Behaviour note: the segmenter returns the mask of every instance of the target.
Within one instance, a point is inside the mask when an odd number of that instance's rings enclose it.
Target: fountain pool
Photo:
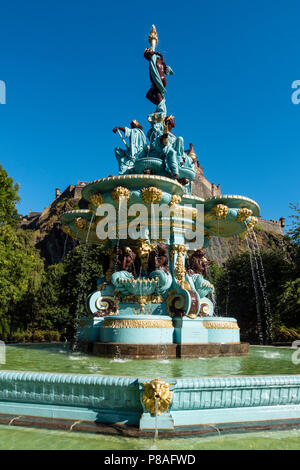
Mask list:
[[[76,374],[88,374],[106,376],[153,378],[154,373],[161,378],[183,378],[268,375],[279,375],[300,374],[300,365],[293,364],[292,359],[293,349],[264,346],[250,346],[250,356],[223,357],[180,359],[144,359],[146,360],[98,357],[71,351],[67,343],[35,344],[11,345],[6,347],[6,364],[0,364],[0,370],[42,372]]]
[[[295,428],[299,426],[300,388],[299,366],[292,362],[293,349],[285,348],[251,346],[249,356],[178,359],[166,359],[144,360],[97,357],[71,351],[66,343],[53,344],[7,345],[6,363],[0,368],[0,424],[47,427],[79,432],[84,431],[126,436],[132,438],[150,436],[158,428],[161,437],[207,435],[214,433],[220,434],[275,429]],[[119,438],[122,449],[123,437]],[[157,406],[155,414],[152,407]]]
[[[187,450],[191,451],[202,450],[300,450],[300,429],[295,429],[284,431],[278,431],[272,432],[268,431],[247,433],[233,434],[228,435],[215,433],[214,435],[203,437],[186,438],[158,439],[154,445],[153,439],[145,438],[129,438],[118,436],[110,436],[81,433],[74,433],[52,430],[26,428],[13,426],[9,427],[0,425],[0,450],[109,450],[113,451],[118,450],[136,450],[143,451],[176,450]]]

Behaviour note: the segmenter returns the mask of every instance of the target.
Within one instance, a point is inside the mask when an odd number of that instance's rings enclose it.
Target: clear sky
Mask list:
[[[128,125],[132,119],[137,119],[148,129],[147,116],[155,107],[144,97],[149,88],[148,64],[143,56],[152,22],[156,25],[160,40],[158,50],[164,54],[166,62],[176,74],[168,79],[167,94],[168,113],[176,116],[175,134],[184,136],[186,144],[193,142],[205,175],[211,181],[221,185],[223,194],[240,194],[254,199],[261,205],[261,215],[265,218],[277,219],[290,214],[289,202],[299,202],[300,106],[292,103],[292,82],[300,79],[299,47],[300,43],[300,0],[204,0],[162,2],[81,0],[0,1],[0,79],[6,83],[7,91],[6,104],[0,104],[0,163],[21,186],[19,212],[40,211],[52,201],[56,187],[63,189],[79,180],[90,181],[118,172],[113,147],[122,144],[118,136],[112,133],[112,127]]]

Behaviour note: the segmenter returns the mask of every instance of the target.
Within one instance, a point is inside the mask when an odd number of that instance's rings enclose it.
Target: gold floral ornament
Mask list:
[[[72,237],[74,237],[73,233],[69,226],[67,225],[62,225],[61,229],[68,235]]]
[[[248,229],[252,229],[258,222],[258,218],[253,216],[252,215],[250,222],[247,223],[247,225]]]
[[[218,204],[212,208],[211,211],[214,217],[219,220],[221,219],[225,219],[227,215],[229,209],[226,205],[220,204]]]
[[[142,189],[142,197],[144,202],[147,203],[159,203],[162,197],[162,190],[158,188],[154,187],[150,187]]]
[[[120,199],[128,199],[130,196],[130,191],[128,188],[120,186],[119,186],[115,188],[111,194],[115,202],[119,203]]]
[[[78,217],[74,220],[74,224],[77,229],[82,230],[86,229],[87,225],[87,221],[83,218],[82,217]]]
[[[172,195],[171,201],[170,201],[169,205],[170,207],[175,206],[180,204],[182,199],[181,200],[181,196],[177,195]]]
[[[174,258],[175,253],[179,253],[178,254],[174,270],[175,277],[178,283],[182,288],[187,289],[191,289],[189,283],[185,280],[186,272],[184,264],[183,255],[185,255],[187,250],[186,246],[182,244],[178,245],[174,245],[171,250],[171,256],[173,260]]]
[[[245,222],[252,214],[253,213],[251,209],[245,208],[240,208],[238,212],[237,219],[235,219],[239,222]]]
[[[97,207],[103,204],[103,197],[100,193],[92,195],[88,198],[89,202],[90,202],[96,207]]]
[[[153,415],[159,415],[164,412],[168,410],[171,404],[172,398],[172,392],[169,387],[172,385],[157,378],[149,382],[143,383],[144,389],[142,401],[147,411],[148,411]]]

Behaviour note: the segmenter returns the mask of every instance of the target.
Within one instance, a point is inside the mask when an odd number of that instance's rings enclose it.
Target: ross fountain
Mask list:
[[[146,96],[156,107],[148,117],[150,128],[147,133],[148,143],[141,124],[134,119],[129,127],[116,127],[112,130],[121,137],[126,149],[117,147],[115,153],[119,166],[119,174],[96,180],[84,187],[82,194],[89,204],[89,209],[69,211],[62,215],[62,228],[67,235],[86,244],[100,244],[110,261],[104,278],[99,278],[97,290],[89,294],[86,300],[86,313],[74,312],[78,317],[76,344],[98,362],[113,357],[108,370],[105,361],[100,363],[108,373],[116,370],[116,375],[92,375],[84,364],[74,373],[75,367],[55,370],[52,365],[40,372],[30,367],[18,372],[15,368],[0,371],[0,423],[57,427],[71,430],[126,434],[132,436],[162,433],[166,435],[220,432],[270,429],[289,425],[294,427],[300,425],[300,377],[294,364],[285,375],[272,375],[260,366],[268,361],[257,354],[243,370],[244,361],[248,360],[249,345],[241,343],[236,319],[214,315],[214,286],[206,279],[208,263],[204,249],[208,246],[210,236],[229,237],[243,232],[250,233],[259,215],[259,207],[255,201],[243,196],[227,195],[202,199],[191,194],[195,170],[196,155],[193,144],[185,151],[183,138],[174,136],[175,117],[167,114],[165,96],[167,76],[174,73],[165,63],[163,56],[156,51],[157,33],[154,26],[149,36],[150,48],[145,49],[144,56],[149,63],[151,86]],[[117,366],[129,359],[129,364],[122,364],[129,372],[127,377]],[[211,356],[219,365],[219,370],[212,369]],[[261,286],[266,287],[263,271],[260,278]],[[253,268],[256,262],[249,254]],[[56,362],[56,356],[52,354],[50,360]],[[228,279],[228,296],[231,283]]]
[[[150,63],[151,87],[146,96],[157,107],[148,117],[150,128],[147,133],[148,143],[141,124],[136,119],[131,122],[130,128],[117,126],[112,131],[119,134],[126,148],[117,147],[114,151],[119,164],[119,175],[98,179],[87,185],[82,192],[83,197],[89,204],[89,210],[75,210],[67,212],[61,217],[63,231],[70,236],[84,242],[88,239],[90,243],[100,244],[111,261],[104,278],[98,280],[98,290],[90,294],[86,302],[87,314],[82,316],[77,333],[78,340],[82,348],[95,355],[114,356],[117,346],[122,357],[137,358],[160,358],[175,358],[226,355],[248,355],[249,345],[241,343],[237,321],[233,318],[214,315],[214,287],[207,279],[207,266],[211,263],[206,259],[204,248],[208,246],[210,236],[227,237],[249,230],[256,223],[259,210],[257,203],[243,196],[229,195],[204,199],[191,195],[192,182],[195,176],[196,153],[192,144],[184,151],[184,139],[174,135],[175,117],[168,115],[165,98],[166,74],[172,74],[172,69],[165,64],[163,56],[155,50],[158,38],[154,27],[149,36],[150,48],[145,49],[144,56]],[[120,132],[130,140],[128,145]]]

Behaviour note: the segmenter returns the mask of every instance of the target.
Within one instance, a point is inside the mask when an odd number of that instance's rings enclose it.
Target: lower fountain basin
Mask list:
[[[7,364],[0,366],[0,422],[10,422],[18,417],[19,423],[35,426],[74,428],[79,431],[115,433],[115,423],[120,423],[124,435],[146,435],[157,427],[162,435],[206,434],[212,426],[226,431],[268,429],[300,425],[300,383],[299,366],[292,363],[292,354],[296,351],[289,349],[251,347],[251,356],[177,360],[126,360],[119,356],[112,360],[108,358],[99,358],[69,351],[66,345],[25,345],[7,347]],[[162,406],[161,414],[154,416],[148,406],[152,396],[147,391],[154,382],[154,376],[163,378],[159,382],[166,393],[158,395]]]

